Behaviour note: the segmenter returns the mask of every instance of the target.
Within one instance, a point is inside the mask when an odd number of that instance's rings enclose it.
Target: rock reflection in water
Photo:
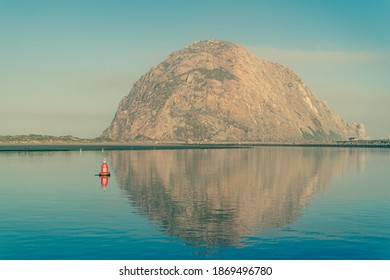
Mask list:
[[[356,149],[296,148],[274,147],[260,147],[252,149],[191,150],[116,151],[111,153],[112,167],[118,178],[120,187],[128,192],[130,200],[141,213],[150,219],[158,221],[159,227],[169,235],[181,238],[191,245],[196,246],[216,247],[237,246],[248,236],[253,236],[264,229],[282,227],[296,219],[315,194],[329,185],[331,179],[342,174],[350,168],[364,170],[364,153]]]

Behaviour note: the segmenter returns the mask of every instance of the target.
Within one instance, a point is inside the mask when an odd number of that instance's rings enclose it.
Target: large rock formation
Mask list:
[[[295,73],[282,65],[262,60],[249,53],[243,46],[225,41],[208,40],[197,42],[181,50],[174,52],[164,61],[154,67],[134,84],[128,96],[122,99],[111,125],[103,132],[102,136],[118,140],[177,142],[279,142],[309,140],[327,140],[364,136],[364,125],[349,124],[337,116],[333,116],[326,104],[318,100]]]

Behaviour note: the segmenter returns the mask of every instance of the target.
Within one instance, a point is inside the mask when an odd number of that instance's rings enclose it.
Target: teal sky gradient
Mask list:
[[[156,1],[12,1],[0,0],[0,135],[11,135],[32,133],[58,135],[70,134],[81,137],[96,137],[110,124],[121,98],[127,95],[133,83],[153,66],[162,61],[172,52],[188,45],[197,40],[210,39],[220,39],[242,44],[259,57],[283,64],[294,70],[321,100],[326,100],[333,113],[340,115],[349,122],[364,123],[368,134],[375,138],[388,138],[390,131],[390,14],[390,0],[366,1],[279,1],[226,1],[220,0],[198,1]]]

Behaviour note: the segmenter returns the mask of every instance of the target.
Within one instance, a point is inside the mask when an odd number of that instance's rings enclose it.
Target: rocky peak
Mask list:
[[[135,83],[128,96],[124,97],[120,103],[112,124],[103,132],[102,136],[120,140],[173,142],[285,142],[290,141],[334,139],[364,136],[364,125],[347,124],[341,117],[333,116],[326,104],[318,100],[297,75],[289,69],[279,64],[266,61],[254,56],[241,45],[219,40],[208,40],[196,42],[169,55],[167,59],[155,66]]]

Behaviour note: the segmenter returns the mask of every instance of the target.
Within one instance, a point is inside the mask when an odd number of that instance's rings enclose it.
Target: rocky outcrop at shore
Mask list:
[[[216,40],[206,40],[197,42],[171,54],[167,59],[154,67],[135,82],[128,96],[122,99],[111,125],[102,133],[102,137],[118,140],[134,141],[175,142],[214,142],[218,143],[229,142],[280,142],[328,140],[340,140],[352,137],[365,138],[364,125],[349,124],[340,117],[333,115],[327,105],[318,99],[293,71],[279,64],[270,62],[257,58],[241,45],[229,42]]]

